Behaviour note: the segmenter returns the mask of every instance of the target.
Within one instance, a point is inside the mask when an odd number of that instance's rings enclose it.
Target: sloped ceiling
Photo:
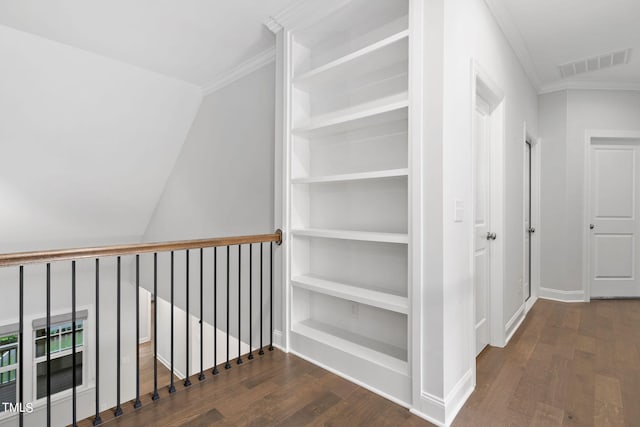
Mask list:
[[[542,92],[559,89],[574,88],[619,88],[640,89],[640,2],[636,0],[485,0],[526,69],[532,81]],[[628,64],[563,78],[558,67],[562,64],[628,48],[633,50]]]
[[[202,86],[207,86],[238,65],[273,46],[275,37],[262,23],[268,18],[295,1],[293,0],[111,0],[107,1],[63,0],[46,1],[36,0],[0,0],[0,24],[14,28],[115,59]]]
[[[0,252],[133,242],[141,239],[171,173],[202,100],[203,87],[219,82],[240,64],[273,47],[275,38],[262,22],[296,0],[180,0],[118,0],[99,2],[80,0],[0,0]]]
[[[200,87],[6,27],[0,26],[0,182],[0,252],[58,247],[137,241],[143,233],[179,153],[202,98]]]

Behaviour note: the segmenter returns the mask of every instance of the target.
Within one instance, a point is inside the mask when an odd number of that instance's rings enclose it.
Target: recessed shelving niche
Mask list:
[[[287,220],[289,255],[287,260],[291,345],[293,351],[404,401],[410,394],[408,343],[410,310],[408,283],[411,241],[409,233],[409,185],[412,175],[409,159],[408,127],[410,108],[408,88],[409,56],[408,0],[351,0],[341,8],[306,27],[293,30],[287,52],[291,73],[286,103],[289,166]]]

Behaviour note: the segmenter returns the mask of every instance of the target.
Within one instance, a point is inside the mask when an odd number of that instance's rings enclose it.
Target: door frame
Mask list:
[[[505,204],[504,200],[505,186],[505,96],[504,92],[483,69],[476,60],[471,60],[471,109],[469,113],[471,117],[471,130],[475,124],[475,112],[478,106],[478,97],[490,107],[489,122],[491,130],[491,137],[489,142],[491,163],[490,168],[490,221],[492,231],[496,233],[498,237],[492,244],[490,250],[490,280],[488,292],[488,298],[487,321],[489,325],[489,345],[502,348],[506,343],[503,303],[503,297],[505,230],[504,222],[505,216]],[[475,251],[475,237],[474,226],[476,197],[475,196],[475,146],[473,142],[473,135],[470,135],[471,155],[471,215],[467,230],[472,239],[469,252],[472,283],[472,294],[473,308],[469,326],[471,328],[470,341],[471,356],[473,369],[473,380],[475,385],[476,335],[475,326],[476,308],[474,255]]]
[[[540,246],[542,229],[541,228],[540,195],[541,147],[541,138],[534,137],[529,131],[525,121],[523,133],[523,144],[529,141],[531,145],[531,211],[530,224],[534,224],[536,230],[534,234],[535,238],[531,237],[531,259],[530,263],[531,275],[529,279],[531,282],[531,295],[528,301],[523,297],[523,302],[525,305],[525,314],[531,309],[539,297],[540,279]],[[526,148],[523,151],[523,195],[527,192],[525,174],[528,165],[526,163]],[[526,250],[526,237],[523,240],[523,280],[525,275],[524,267],[526,264],[525,256]],[[525,212],[526,203],[523,196],[523,226],[524,226],[526,213]]]
[[[582,280],[583,286],[584,302],[591,302],[591,234],[589,228],[591,221],[591,168],[592,164],[591,157],[591,148],[593,139],[609,139],[625,141],[632,140],[640,140],[640,131],[614,130],[592,130],[589,129],[585,131],[583,188],[583,252],[582,256],[583,268],[583,276]]]

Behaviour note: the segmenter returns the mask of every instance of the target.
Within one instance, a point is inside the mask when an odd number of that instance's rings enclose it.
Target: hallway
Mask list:
[[[535,425],[556,426],[631,425],[640,418],[640,407],[637,403],[637,392],[640,387],[640,300],[596,301],[589,304],[569,304],[539,299],[518,332],[506,348],[487,348],[478,358],[476,389],[457,417],[454,426]],[[168,371],[159,363],[160,402],[153,404],[148,393],[152,390],[152,347],[148,343],[141,346],[143,381],[143,409],[114,421],[110,410],[103,414],[103,420],[111,425],[129,426],[152,425],[182,426],[205,425],[243,426],[248,425],[325,425],[424,426],[431,425],[391,402],[293,355],[276,350],[240,367],[236,366],[214,378],[207,371],[207,380],[202,383],[192,377],[193,386],[185,391],[180,381],[176,380],[178,392],[172,396],[167,393]],[[125,415],[134,412],[130,402],[123,405]],[[80,425],[91,425],[86,420]]]
[[[454,422],[454,426],[527,425],[557,426],[561,425],[600,426],[636,425],[640,417],[638,398],[640,381],[640,300],[607,300],[570,304],[544,300],[539,300],[507,347],[503,349],[487,348],[478,358],[477,387]]]

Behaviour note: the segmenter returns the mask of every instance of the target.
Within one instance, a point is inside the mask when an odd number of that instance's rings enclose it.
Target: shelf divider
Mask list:
[[[352,65],[356,66],[359,61],[368,59],[373,55],[382,51],[405,39],[408,39],[410,30],[406,29],[401,31],[344,56],[325,64],[305,72],[293,78],[293,84],[301,86],[308,85],[314,80],[320,78],[324,75],[334,72],[338,72],[347,67]],[[406,57],[406,53],[403,55]]]
[[[365,180],[390,178],[408,176],[409,171],[407,167],[403,169],[398,169],[386,170],[367,172],[344,174],[330,175],[311,177],[296,178],[291,180],[292,184],[305,184],[320,183],[343,182]]]
[[[397,356],[402,353],[406,353],[406,351],[385,343],[373,340],[331,327],[322,323],[309,319],[292,324],[292,331],[312,339],[346,352],[357,356],[402,374],[408,374],[408,363]]]
[[[291,230],[292,235],[297,236],[319,237],[324,238],[348,240],[365,241],[387,243],[408,244],[408,233],[397,233],[375,232],[360,231],[340,230],[327,229],[307,228],[295,228]]]
[[[400,93],[352,107],[337,111],[317,116],[302,126],[294,127],[293,133],[304,134],[341,125],[345,125],[351,122],[406,108],[407,108],[409,103],[408,92],[405,91]]]
[[[408,314],[408,298],[384,292],[345,284],[322,279],[307,275],[292,277],[292,284],[297,287],[339,298],[372,306],[375,307],[404,314]]]

